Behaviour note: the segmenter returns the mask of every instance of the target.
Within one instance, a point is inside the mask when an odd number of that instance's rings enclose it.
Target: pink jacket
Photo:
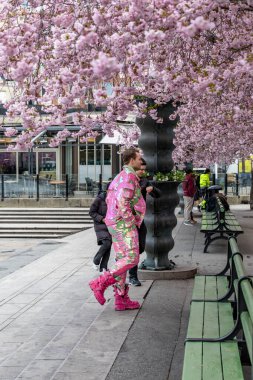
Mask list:
[[[139,227],[143,221],[146,209],[146,204],[144,199],[141,193],[141,189],[139,185],[139,180],[133,168],[129,166],[124,166],[123,169],[115,178],[111,183],[109,187],[108,192],[106,199],[107,205],[107,212],[105,222],[107,226],[116,225],[122,221],[126,227],[131,227],[135,225]]]

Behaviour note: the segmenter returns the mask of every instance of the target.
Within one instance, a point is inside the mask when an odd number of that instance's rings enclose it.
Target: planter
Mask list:
[[[148,196],[147,199],[147,210],[145,218],[145,223],[148,230],[145,249],[147,256],[146,260],[141,265],[142,269],[162,270],[171,269],[175,266],[169,259],[169,251],[174,247],[174,240],[172,237],[172,229],[177,225],[177,220],[174,211],[179,201],[177,190],[179,182],[171,181],[153,182],[161,191],[162,195],[159,199],[154,199]],[[149,116],[145,118],[137,118],[136,122],[142,132],[139,141],[139,146],[143,151],[149,173],[153,176],[156,172],[167,173],[173,169],[174,163],[172,159],[172,153],[175,147],[173,143],[174,133],[174,128],[177,124],[177,120],[170,120],[169,117],[175,111],[175,107],[170,102],[157,108],[158,116],[163,118],[163,124],[157,123]],[[152,100],[150,100],[148,105],[152,105]]]
[[[178,205],[179,199],[177,192],[177,187],[179,183],[174,181],[154,182],[153,180],[153,185],[157,187],[161,192],[161,197],[157,198],[147,197],[147,211],[145,217],[145,222],[147,229],[147,234],[145,250],[147,257],[145,261],[142,264],[141,268],[145,269],[162,270],[171,269],[175,266],[169,259],[168,255],[174,246],[174,240],[172,237],[172,231],[178,222],[174,212],[177,205]]]
[[[149,116],[142,118],[137,118],[136,123],[141,131],[141,135],[139,139],[138,144],[143,151],[149,173],[153,176],[157,172],[168,173],[173,169],[174,163],[172,159],[172,153],[175,147],[173,143],[174,133],[174,128],[176,125],[178,120],[170,120],[169,117],[175,110],[175,108],[170,101],[169,103],[159,107],[157,110],[159,117],[163,118],[163,124],[157,123]]]

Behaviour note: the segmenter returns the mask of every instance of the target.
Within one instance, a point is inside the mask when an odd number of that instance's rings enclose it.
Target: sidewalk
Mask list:
[[[111,288],[107,292],[108,303],[102,307],[95,300],[88,286],[88,281],[96,275],[91,267],[91,260],[97,250],[95,234],[92,229],[61,239],[59,244],[50,252],[10,274],[0,280],[0,379],[91,380],[143,379],[148,380],[180,380],[183,360],[183,344],[188,322],[188,316],[193,280],[155,281],[144,281],[142,287],[131,289],[131,298],[140,300],[142,307],[139,311],[114,312]],[[210,247],[210,253],[203,254],[203,235],[199,231],[199,225],[190,227],[182,224],[182,218],[178,218],[178,224],[174,231],[175,245],[170,257],[180,265],[198,265],[199,273],[216,272],[223,267],[226,257],[226,241],[215,242]],[[253,213],[247,209],[234,210],[245,232],[238,240],[238,244],[245,256],[245,264],[251,274],[253,263],[252,242]]]

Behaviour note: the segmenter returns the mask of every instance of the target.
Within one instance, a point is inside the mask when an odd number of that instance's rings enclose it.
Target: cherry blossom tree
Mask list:
[[[156,105],[166,103],[172,99],[181,103],[178,111],[180,119],[176,132],[176,143],[175,157],[178,162],[187,160],[205,164],[216,161],[228,162],[237,157],[245,157],[252,152],[253,133],[252,128],[253,94],[253,0],[191,0],[185,1],[162,0],[1,0],[0,9],[0,76],[15,81],[15,96],[6,105],[9,117],[21,117],[25,132],[17,137],[16,149],[29,147],[31,138],[50,125],[65,125],[67,121],[67,111],[74,106],[79,109],[73,115],[74,124],[80,125],[80,131],[73,136],[83,140],[98,133],[93,128],[99,124],[109,136],[117,127],[117,120],[124,120],[129,112],[134,112],[139,116],[148,113],[157,120]],[[95,105],[106,106],[106,112],[95,116],[83,111],[83,105],[92,101]],[[71,133],[64,128],[51,142],[52,147],[58,144]],[[131,143],[138,135],[137,127],[126,137],[126,143]],[[155,106],[150,108],[146,101],[149,97],[155,100]],[[112,86],[112,92],[105,91],[108,83]],[[8,135],[15,134],[15,130],[10,130]]]

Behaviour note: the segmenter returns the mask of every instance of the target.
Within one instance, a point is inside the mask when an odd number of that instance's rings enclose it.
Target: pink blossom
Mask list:
[[[11,137],[15,136],[18,132],[15,128],[9,127],[10,128],[6,128],[5,133],[4,133],[6,137]]]
[[[152,1],[140,0],[98,0],[87,6],[83,2],[56,0],[31,0],[27,8],[22,0],[14,1],[2,0],[0,6],[0,73],[3,78],[15,80],[12,84],[13,97],[6,105],[8,118],[14,121],[17,117],[21,119],[26,132],[17,138],[17,147],[27,147],[34,134],[41,128],[54,124],[61,125],[64,131],[68,118],[68,109],[92,102],[96,105],[103,104],[108,108],[105,113],[95,116],[81,109],[72,116],[75,123],[81,127],[76,136],[84,140],[97,134],[93,130],[94,126],[101,125],[105,133],[112,134],[118,127],[117,120],[123,120],[131,113],[144,117],[148,114],[158,122],[162,122],[154,110],[150,110],[144,99],[151,97],[158,106],[174,99],[182,104],[178,110],[180,120],[175,131],[175,156],[178,162],[189,160],[196,162],[228,161],[239,155],[243,158],[252,153],[253,135],[252,131],[253,109],[253,58],[253,22],[251,1],[207,0],[156,0]],[[52,140],[51,144],[55,146],[66,138],[65,132]],[[39,104],[46,113],[42,118],[36,107],[28,106],[31,102]],[[129,135],[122,131],[126,144],[130,143]],[[105,86],[110,83],[110,93],[106,93]],[[143,98],[142,102],[136,102],[136,95]]]
[[[215,25],[214,23],[209,21],[210,20],[205,20],[202,16],[198,16],[196,19],[192,20],[191,21],[189,26],[183,27],[181,28],[182,32],[186,34],[187,36],[194,37],[196,33],[197,33],[212,29],[216,26]]]
[[[100,52],[97,59],[94,59],[91,63],[91,64],[93,71],[94,77],[98,79],[104,77],[102,78],[108,79],[120,71],[121,66],[114,57],[110,57],[105,54]]]

